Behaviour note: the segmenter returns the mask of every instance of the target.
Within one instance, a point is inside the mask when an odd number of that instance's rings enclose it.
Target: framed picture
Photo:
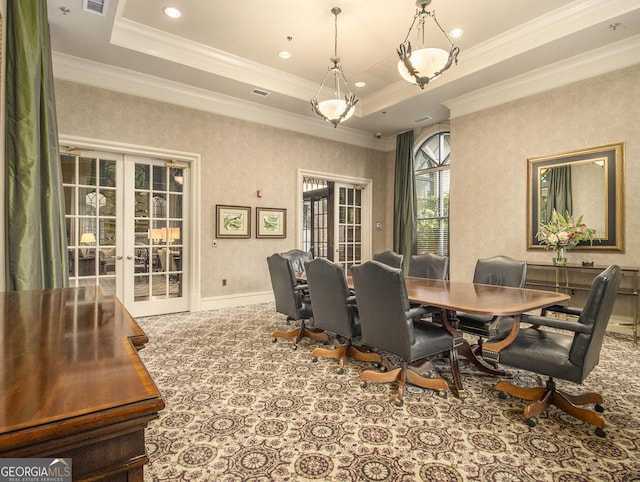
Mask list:
[[[242,206],[216,205],[216,238],[251,238],[251,208]]]
[[[256,207],[256,238],[286,238],[286,209],[272,208],[264,208]]]

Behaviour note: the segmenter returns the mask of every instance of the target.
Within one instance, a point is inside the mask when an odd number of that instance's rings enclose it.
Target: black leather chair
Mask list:
[[[511,287],[524,288],[526,279],[527,267],[526,262],[515,260],[506,256],[497,256],[490,258],[477,260],[472,283]],[[457,312],[458,328],[465,332],[478,335],[478,347],[475,352],[481,351],[482,339],[494,334],[496,329],[505,330],[511,330],[513,319],[509,317],[503,320],[498,317],[485,316],[462,312]]]
[[[400,359],[400,366],[394,365],[388,358],[383,357],[384,372],[366,370],[361,373],[361,380],[364,386],[369,382],[398,382],[398,396],[395,403],[399,406],[403,404],[404,389],[407,382],[421,387],[438,390],[442,394],[446,394],[450,389],[448,383],[440,377],[428,377],[423,375],[425,369],[433,370],[427,358],[437,354],[448,352],[451,363],[457,363],[457,351],[454,347],[453,337],[441,327],[433,323],[414,321],[420,309],[411,309],[408,301],[403,271],[375,261],[370,261],[359,265],[352,266],[351,270],[360,317],[363,343],[379,351],[394,355]]]
[[[603,397],[594,391],[576,395],[568,394],[556,388],[555,378],[581,384],[598,363],[607,325],[612,312],[621,276],[620,268],[616,265],[611,265],[593,280],[583,309],[577,322],[539,316],[524,316],[522,321],[533,325],[526,328],[514,325],[511,332],[485,341],[483,352],[485,358],[501,364],[547,376],[546,384],[531,388],[522,388],[505,381],[498,382],[495,388],[501,392],[530,401],[524,408],[524,416],[528,425],[535,426],[535,416],[546,410],[550,404],[576,418],[596,426],[596,435],[604,437],[604,420],[601,414]],[[595,403],[595,411],[577,406]],[[543,327],[554,328],[549,330]]]
[[[305,263],[313,259],[312,253],[297,249],[293,249],[286,252],[281,253],[283,257],[289,260],[292,267],[293,271],[296,276],[305,276]]]
[[[360,348],[353,345],[353,340],[361,337],[361,329],[356,306],[355,297],[349,292],[342,266],[324,258],[318,258],[306,263],[307,282],[313,307],[314,319],[314,327],[321,329],[335,336],[333,341],[335,346],[331,349],[319,347],[312,352],[313,361],[317,363],[318,357],[339,359],[338,374],[343,374],[345,365],[349,358],[353,358],[363,361],[382,363],[380,355],[366,348]]]
[[[433,253],[426,253],[421,255],[412,255],[410,258],[410,263],[408,275],[410,276],[431,279],[447,280],[449,276],[449,257],[440,255]]]
[[[294,339],[293,348],[297,349],[297,343],[304,337],[319,341],[328,340],[328,335],[319,330],[306,326],[313,315],[311,304],[307,292],[307,285],[298,283],[291,264],[288,259],[280,254],[276,253],[266,259],[267,260],[276,307],[276,311],[287,316],[287,321],[297,321],[301,324],[298,328],[289,331],[277,330],[272,333],[274,343],[279,338]]]
[[[391,267],[396,268],[401,268],[404,260],[404,256],[400,254],[396,253],[392,251],[386,251],[382,252],[373,254],[373,260],[377,261]]]

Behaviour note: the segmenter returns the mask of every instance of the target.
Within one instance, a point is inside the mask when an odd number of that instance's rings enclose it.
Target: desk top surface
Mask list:
[[[96,287],[30,291],[0,292],[0,364],[0,450],[12,445],[19,432],[38,430],[42,435],[49,426],[51,431],[60,430],[60,426],[66,424],[100,425],[134,411],[154,413],[163,408],[164,404],[158,390],[139,357],[136,348],[148,341],[146,335],[116,298],[102,296]]]
[[[411,277],[405,277],[408,298],[414,302],[446,309],[488,315],[514,315],[566,301],[571,298],[566,294],[556,292],[478,284],[467,282],[457,282]]]

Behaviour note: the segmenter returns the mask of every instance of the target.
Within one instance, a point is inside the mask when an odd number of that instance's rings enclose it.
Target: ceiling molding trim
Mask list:
[[[579,0],[559,8],[494,37],[474,47],[460,53],[460,65],[464,65],[466,71],[458,73],[456,68],[446,74],[452,77],[470,74],[537,48],[596,25],[604,25],[609,20],[638,9],[637,0],[609,0],[605,2],[598,0]]]
[[[601,0],[578,0],[494,37],[472,48],[461,51],[459,57],[459,64],[450,69],[435,82],[427,87],[424,91],[420,91],[413,85],[401,80],[366,97],[361,100],[362,115],[366,116],[386,109],[393,105],[400,103],[433,89],[442,87],[452,82],[489,68],[494,65],[558,40],[564,37],[593,26],[606,24],[607,19],[613,19],[627,13],[638,9],[637,0],[609,0],[605,3]]]
[[[495,84],[446,101],[445,105],[450,109],[450,118],[458,117],[545,91],[551,89],[637,64],[640,58],[640,35],[635,36],[572,58]]]
[[[377,150],[386,150],[371,134],[342,125],[337,129],[322,120],[293,114],[277,109],[219,94],[156,77],[71,56],[53,51],[53,70],[55,79],[65,80],[108,90],[173,104],[279,128],[329,140]]]
[[[248,60],[208,46],[195,42],[119,17],[114,20],[110,43],[128,49],[133,50],[238,81],[273,92],[277,92],[292,97],[307,101],[317,93],[318,84]],[[332,91],[328,89],[326,95],[331,96]]]

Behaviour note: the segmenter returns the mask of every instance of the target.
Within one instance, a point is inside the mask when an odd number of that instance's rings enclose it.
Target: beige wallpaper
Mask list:
[[[502,254],[525,260],[550,261],[551,252],[526,250],[527,158],[570,151],[624,141],[626,151],[625,194],[625,253],[590,253],[570,251],[569,262],[593,261],[597,264],[615,263],[625,266],[640,266],[640,225],[637,214],[640,210],[640,198],[636,194],[640,184],[640,65],[630,67],[451,120],[452,143],[451,210],[451,280],[471,280],[476,259]]]
[[[208,297],[260,292],[271,290],[265,258],[271,254],[294,248],[296,228],[295,217],[297,173],[299,168],[373,180],[373,220],[384,220],[385,228],[381,231],[373,231],[373,251],[384,248],[389,224],[386,219],[387,160],[384,153],[204,112],[64,81],[56,81],[56,92],[59,134],[196,153],[201,155],[202,168],[201,217],[202,238],[201,267],[201,297]],[[288,238],[283,240],[245,239],[219,240],[217,249],[210,246],[215,236],[215,204],[287,208]],[[257,199],[256,192],[259,188],[264,196]],[[228,279],[228,286],[222,287],[222,278]]]

